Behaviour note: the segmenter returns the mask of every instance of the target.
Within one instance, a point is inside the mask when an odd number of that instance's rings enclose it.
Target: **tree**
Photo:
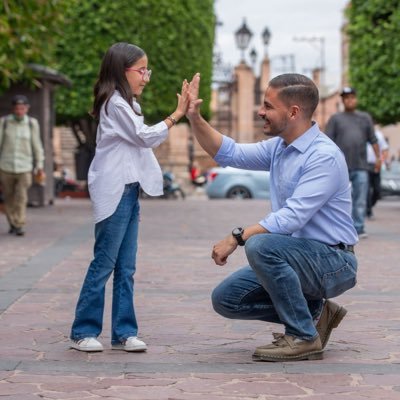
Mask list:
[[[400,121],[400,81],[399,77],[400,65],[400,0],[352,0],[351,5],[348,9],[349,22],[347,31],[350,41],[350,59],[349,68],[350,82],[357,88],[360,107],[368,111],[378,123],[385,125]]]
[[[2,0],[0,3],[0,93],[8,89],[13,82],[25,80],[34,83],[34,73],[26,66],[30,63],[48,64],[51,60],[53,47],[58,33],[58,28],[62,22],[63,16],[63,2],[56,0],[49,0],[45,1],[35,0]]]
[[[102,58],[108,47],[115,42],[124,41],[135,44],[144,49],[149,59],[149,68],[153,70],[151,84],[147,86],[141,102],[148,123],[159,121],[172,112],[176,104],[176,94],[180,89],[183,77],[190,79],[195,72],[200,71],[202,75],[201,95],[204,100],[204,110],[209,109],[212,65],[212,53],[214,34],[213,0],[133,0],[115,0],[108,2],[97,0],[69,0],[63,36],[58,45],[56,55],[58,63],[57,69],[71,79],[73,83],[72,89],[57,91],[57,115],[60,122],[70,122],[77,136],[83,132],[90,147],[94,147],[96,125],[89,115],[93,100],[92,93]]]

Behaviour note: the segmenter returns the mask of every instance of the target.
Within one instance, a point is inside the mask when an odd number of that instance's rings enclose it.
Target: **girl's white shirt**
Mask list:
[[[122,97],[119,92],[115,91],[108,103],[106,114],[104,103],[101,110],[96,139],[97,146],[94,158],[90,166],[88,176],[88,184],[91,200],[93,204],[94,218],[95,223],[102,221],[114,213],[121,199],[126,184],[138,182],[144,191],[151,196],[161,195],[163,191],[163,185],[162,172],[157,160],[153,153],[152,148],[159,146],[168,136],[168,125],[163,121],[152,126],[146,126],[143,116],[137,115]],[[140,105],[134,99],[133,106],[137,113],[141,113]]]

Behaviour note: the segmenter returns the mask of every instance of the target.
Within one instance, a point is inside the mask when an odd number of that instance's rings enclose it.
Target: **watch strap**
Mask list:
[[[245,241],[242,236],[244,229],[240,227],[241,228],[234,228],[232,232],[232,234],[236,240],[239,246],[243,246],[245,245]]]

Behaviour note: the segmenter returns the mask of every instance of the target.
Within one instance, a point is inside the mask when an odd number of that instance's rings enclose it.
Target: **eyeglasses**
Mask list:
[[[134,71],[140,73],[142,77],[142,79],[145,79],[150,80],[152,74],[152,70],[149,70],[145,68],[141,69],[127,68],[124,70],[129,71]]]

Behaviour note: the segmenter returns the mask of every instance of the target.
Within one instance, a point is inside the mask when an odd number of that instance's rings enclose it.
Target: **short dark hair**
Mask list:
[[[14,95],[11,102],[13,106],[20,104],[29,105],[29,101],[27,97],[24,95]]]
[[[319,94],[318,89],[314,82],[304,75],[293,73],[288,73],[277,76],[269,82],[269,87],[279,89],[278,97],[288,106],[295,104],[299,105],[306,117],[311,118],[318,105],[319,99]]]

